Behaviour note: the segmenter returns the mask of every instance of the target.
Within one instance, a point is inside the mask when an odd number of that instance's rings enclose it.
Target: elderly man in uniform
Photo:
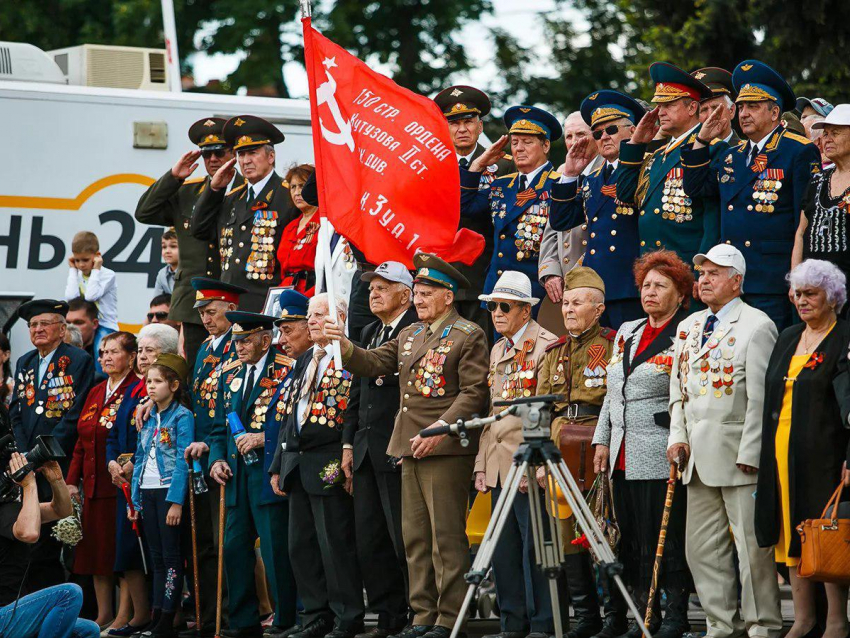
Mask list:
[[[712,91],[701,82],[679,68],[664,62],[656,62],[650,66],[650,75],[655,84],[654,109],[645,115],[637,125],[630,141],[622,143],[617,171],[614,176],[618,199],[636,206],[641,253],[650,252],[662,248],[673,250],[688,264],[695,254],[705,251],[717,242],[719,231],[719,212],[717,200],[687,198],[683,189],[682,149],[694,143],[700,130],[699,112],[701,100],[712,97]],[[647,147],[659,131],[671,139],[665,144],[647,156]]]
[[[19,317],[28,323],[30,340],[35,348],[18,359],[14,374],[14,384],[9,412],[18,449],[24,452],[31,450],[39,435],[53,435],[65,451],[68,460],[64,462],[66,468],[77,439],[77,423],[83,403],[93,382],[95,372],[92,358],[84,351],[64,343],[67,315],[69,307],[67,302],[48,299],[38,299],[24,303],[18,310]],[[33,564],[29,572],[26,586],[31,591],[62,583],[65,579],[64,570],[59,558],[62,545],[45,532],[33,554]],[[39,475],[37,481],[39,500],[47,503],[53,496],[47,481]]]
[[[260,458],[265,442],[264,425],[277,385],[288,375],[295,361],[271,350],[274,317],[242,311],[227,311],[224,316],[232,323],[231,337],[237,358],[221,368],[213,428],[209,438],[210,476],[221,485],[226,485],[226,503],[228,510],[225,535],[224,555],[228,589],[228,613],[230,629],[224,635],[236,638],[253,638],[262,636],[254,574],[254,542],[259,537],[262,557],[275,605],[274,633],[282,633],[296,624],[296,591],[284,576],[288,573],[286,538],[280,534],[288,526],[288,510],[280,498],[265,491],[268,481]]]
[[[401,638],[448,638],[459,613],[466,589],[464,575],[469,565],[469,550],[465,526],[476,445],[465,447],[444,435],[424,438],[418,433],[425,428],[469,418],[485,410],[487,399],[487,339],[480,327],[460,317],[453,306],[454,292],[469,282],[456,269],[435,255],[419,252],[415,257],[414,301],[419,321],[402,330],[396,338],[373,350],[356,347],[346,338],[338,326],[326,325],[325,331],[331,339],[339,340],[347,370],[364,377],[398,374],[401,405],[387,452],[390,456],[402,457],[402,525],[410,579],[410,604],[415,614],[412,624],[394,636]]]
[[[555,632],[547,578],[536,564],[530,519],[530,509],[527,483],[524,478],[492,558],[500,620],[501,632],[487,638],[545,638]],[[540,301],[531,295],[531,281],[522,273],[507,270],[498,280],[491,294],[481,296],[491,314],[496,329],[502,336],[491,351],[489,377],[490,395],[492,401],[532,396],[536,393],[537,375],[545,348],[558,339],[531,318],[531,308]],[[517,449],[523,441],[521,418],[510,416],[483,428],[475,464],[475,487],[480,493],[493,490],[492,503],[495,508]],[[499,412],[500,408],[494,408],[491,413]]]
[[[551,143],[561,138],[562,127],[553,115],[536,107],[526,106],[514,106],[505,111],[504,120],[509,132],[512,155],[518,172],[495,178],[487,188],[481,186],[481,172],[501,157],[503,146],[508,142],[508,136],[503,136],[470,164],[469,169],[461,169],[461,217],[492,219],[494,226],[494,250],[482,293],[491,293],[497,279],[508,269],[525,273],[532,281],[532,292],[540,299],[545,292],[537,280],[538,266],[542,235],[548,219],[552,186],[559,177],[548,158]]]
[[[224,140],[222,132],[226,119],[211,117],[197,121],[189,128],[188,137],[199,148],[183,154],[173,167],[148,188],[138,202],[134,217],[141,223],[173,227],[176,233],[180,252],[180,261],[175,280],[169,317],[182,325],[184,349],[187,361],[193,362],[202,342],[207,338],[207,333],[192,305],[196,297],[190,281],[197,276],[218,277],[220,273],[217,242],[214,237],[199,239],[192,235],[192,211],[202,192],[209,189],[211,179],[222,165],[233,157],[232,147]],[[206,176],[191,178],[202,156]],[[244,179],[237,172],[227,188],[240,185]]]
[[[483,120],[491,111],[491,99],[483,92],[471,86],[458,85],[446,88],[435,96],[434,100],[446,117],[460,168],[466,169],[487,150],[479,141],[483,131]],[[460,218],[459,228],[469,228],[485,237],[485,249],[473,266],[458,265],[458,269],[471,283],[469,290],[459,290],[455,301],[459,314],[463,317],[478,324],[488,333],[491,329],[489,317],[478,301],[475,292],[483,289],[489,263],[493,254],[493,219],[487,215],[475,218]],[[503,152],[493,163],[485,166],[480,176],[479,187],[487,189],[495,178],[510,173],[513,169],[511,156]]]
[[[583,223],[567,231],[559,232],[553,228],[550,219],[545,228],[541,241],[540,256],[538,262],[538,277],[551,303],[560,305],[563,288],[563,274],[578,265],[582,264],[586,251],[588,236],[587,225]],[[584,155],[588,163],[581,172],[582,176],[592,174],[604,164],[605,158],[599,153],[598,144],[594,138],[590,127],[580,112],[576,111],[567,116],[564,122],[564,141],[568,153],[573,146],[581,141],[585,141],[586,145]],[[557,171],[563,174],[564,164]]]
[[[670,383],[670,430],[667,455],[671,463],[685,459],[683,481],[687,486],[686,555],[706,618],[709,637],[720,638],[743,636],[776,638],[783,627],[772,548],[759,548],[754,529],[754,499],[761,445],[765,372],[778,332],[767,315],[740,300],[747,266],[742,253],[734,246],[721,244],[693,259],[700,268],[699,295],[709,308],[691,315],[679,324]],[[737,547],[739,570],[736,574],[732,543]],[[738,576],[740,580],[741,610],[738,606]]]
[[[350,481],[342,470],[342,428],[351,386],[351,373],[336,366],[330,344],[322,329],[331,313],[328,295],[323,292],[310,300],[307,312],[307,323],[314,346],[300,357],[292,374],[292,384],[286,391],[286,400],[273,409],[282,416],[278,447],[269,472],[279,475],[278,492],[288,494],[291,513],[289,524],[289,553],[303,607],[301,630],[293,634],[293,638],[351,638],[363,628],[364,604],[355,548],[353,503],[349,495]],[[336,297],[337,323],[345,325],[348,304],[340,297]]]
[[[580,113],[592,130],[605,163],[586,177],[583,172],[589,162],[582,148],[590,142],[579,142],[568,153],[563,169],[564,174],[559,183],[553,187],[550,223],[556,230],[562,231],[582,226],[590,231],[583,265],[595,270],[605,282],[607,304],[601,322],[616,331],[622,323],[643,317],[638,291],[631,274],[633,264],[640,252],[638,236],[639,216],[635,214],[635,208],[619,200],[613,176],[617,168],[621,142],[630,139],[636,124],[645,113],[643,107],[632,98],[616,91],[602,90],[593,93],[583,100]]]
[[[218,243],[221,267],[221,277],[224,282],[241,286],[247,290],[239,301],[243,310],[256,312],[262,309],[268,288],[280,282],[282,276],[276,255],[283,229],[298,213],[290,197],[288,184],[275,172],[275,145],[284,141],[284,135],[272,124],[257,116],[243,115],[232,118],[224,124],[222,135],[238,156],[227,161],[218,169],[196,204],[191,221],[191,232],[196,238]],[[236,186],[230,186],[235,177],[237,160],[245,181]]]
[[[562,313],[567,334],[547,347],[540,366],[537,387],[538,395],[554,394],[563,395],[563,399],[553,405],[552,437],[559,445],[580,489],[589,490],[593,480],[592,450],[591,443],[607,388],[607,363],[612,351],[614,331],[600,326],[599,321],[605,309],[605,283],[593,269],[584,266],[575,268],[565,275],[562,308]],[[575,519],[571,516],[562,521],[565,549],[565,573],[576,623],[569,633],[569,638],[590,638],[602,629],[596,582],[590,557],[587,551],[571,542],[575,537]],[[542,467],[538,472],[538,481],[543,479]]]
[[[723,123],[721,109],[717,108],[709,115],[691,150],[682,152],[685,169],[685,190],[694,201],[719,199],[721,209],[720,240],[739,249],[748,263],[758,265],[747,279],[746,302],[764,312],[775,322],[779,332],[789,326],[796,316],[783,274],[789,271],[795,236],[800,222],[803,198],[812,174],[820,171],[820,157],[816,146],[807,139],[785,129],[781,123],[782,112],[794,109],[795,97],[793,90],[777,72],[761,62],[749,60],[738,65],[733,74],[733,82],[738,94],[739,123],[747,140],[734,147],[721,143],[710,146],[711,140],[719,137]]]
[[[372,378],[362,377],[355,378],[344,422],[342,467],[348,477],[353,477],[353,489],[356,545],[370,612],[378,615],[378,623],[368,636],[384,638],[401,630],[407,623],[409,612],[408,595],[408,573],[402,533],[401,504],[401,469],[397,458],[388,456],[387,451],[399,405],[399,382],[396,373]],[[413,279],[404,264],[390,261],[382,264],[373,272],[364,273],[360,278],[369,283],[371,312],[379,319],[364,329],[361,342],[367,349],[374,349],[398,337],[399,333],[417,320],[416,311],[412,304]]]
[[[737,109],[735,102],[736,92],[732,80],[732,74],[727,70],[716,67],[705,67],[692,72],[691,75],[700,81],[711,90],[712,96],[704,99],[700,103],[699,119],[702,125],[706,120],[719,106],[718,118],[724,123],[716,137],[716,138],[733,146],[738,144],[740,140],[732,125]]]
[[[190,284],[195,293],[194,307],[208,336],[197,352],[192,379],[192,395],[195,430],[194,442],[187,446],[185,453],[187,462],[198,461],[203,472],[208,476],[209,438],[213,428],[215,413],[219,398],[219,383],[222,369],[237,358],[231,337],[231,322],[226,318],[226,313],[237,309],[240,294],[246,291],[242,288],[204,277],[193,277]],[[200,592],[202,631],[197,628],[184,632],[182,638],[213,636],[214,632],[217,571],[217,537],[219,494],[213,490],[197,497],[201,502],[196,509],[198,559],[200,578]]]

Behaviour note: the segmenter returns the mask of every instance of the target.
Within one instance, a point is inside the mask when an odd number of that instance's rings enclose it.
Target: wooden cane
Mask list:
[[[195,605],[196,631],[200,634],[202,627],[201,622],[200,601],[199,578],[198,551],[197,546],[196,523],[196,511],[193,484],[194,486],[194,471],[190,467],[189,472],[189,497],[190,509],[191,531],[194,585]]]
[[[221,484],[220,489],[219,516],[219,533],[218,566],[217,598],[216,607],[216,625],[215,638],[221,638],[222,601],[223,595],[223,577],[224,555],[225,515],[225,485]]]
[[[653,606],[656,593],[662,558],[666,541],[666,536],[670,513],[672,507],[678,472],[677,464],[671,464],[670,472],[667,484],[666,498],[662,518],[660,531],[651,580],[647,601],[647,605],[644,624],[649,628],[653,613]]]

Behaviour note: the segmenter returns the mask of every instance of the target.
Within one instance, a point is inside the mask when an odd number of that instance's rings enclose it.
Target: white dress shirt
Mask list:
[[[299,400],[297,410],[299,429],[301,424],[305,422],[307,414],[315,387],[320,383],[325,372],[333,357],[333,350],[328,343],[326,347],[326,353],[323,358],[319,361],[314,382],[310,393],[303,395]],[[312,354],[314,349],[310,349]]]

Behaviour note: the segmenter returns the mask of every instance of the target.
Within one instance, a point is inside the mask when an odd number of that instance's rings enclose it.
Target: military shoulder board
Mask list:
[[[464,319],[461,318],[454,322],[454,327],[460,330],[466,334],[470,334],[476,329],[481,329],[477,324],[474,324]]]
[[[222,372],[226,372],[230,370],[241,366],[241,361],[238,359],[233,359],[222,367]]]
[[[295,362],[295,360],[285,355],[280,353],[275,353],[275,363],[279,365],[283,365],[287,366],[292,367]]]

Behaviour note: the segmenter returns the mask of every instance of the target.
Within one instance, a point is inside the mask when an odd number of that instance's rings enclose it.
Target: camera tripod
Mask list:
[[[560,525],[555,516],[557,509],[556,485],[566,500],[589,544],[594,557],[608,580],[616,583],[645,637],[652,638],[621,578],[622,568],[604,537],[559,450],[550,437],[551,404],[562,397],[547,395],[494,402],[494,406],[510,406],[494,416],[429,428],[421,432],[422,437],[446,434],[458,435],[463,446],[469,445],[468,430],[481,428],[511,415],[522,417],[524,442],[518,448],[472,566],[466,577],[469,586],[450,638],[457,638],[476,590],[485,577],[501,534],[509,516],[523,477],[527,478],[529,497],[529,512],[536,562],[548,579],[556,638],[564,636],[557,587],[557,580],[564,557]],[[544,470],[543,500],[552,514],[548,517],[548,535],[536,476],[538,467]]]

